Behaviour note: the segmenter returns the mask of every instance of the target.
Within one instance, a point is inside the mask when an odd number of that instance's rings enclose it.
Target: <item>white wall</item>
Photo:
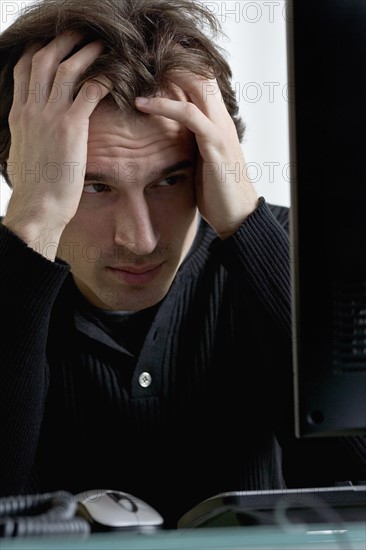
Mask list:
[[[288,206],[290,201],[288,166],[289,160],[287,82],[286,27],[286,0],[200,0],[215,13],[229,38],[221,40],[219,44],[227,50],[233,73],[233,81],[239,102],[241,113],[246,123],[247,129],[243,143],[243,147],[250,174],[258,192],[270,202]],[[1,0],[1,10],[0,33],[13,22],[20,10],[34,0]],[[4,215],[10,194],[6,184],[0,180],[0,215]]]

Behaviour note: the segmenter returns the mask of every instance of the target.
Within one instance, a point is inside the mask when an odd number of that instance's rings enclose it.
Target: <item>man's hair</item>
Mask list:
[[[55,37],[68,30],[80,31],[85,37],[85,43],[99,38],[105,44],[105,51],[81,76],[75,86],[75,95],[87,80],[96,80],[103,75],[111,81],[112,89],[108,98],[122,110],[138,114],[134,104],[136,96],[156,94],[160,91],[168,90],[172,73],[177,70],[189,71],[208,78],[216,77],[226,107],[234,122],[240,141],[244,133],[244,125],[239,115],[238,103],[231,83],[232,73],[224,51],[217,43],[217,38],[223,33],[220,24],[211,11],[201,1],[189,0],[38,0],[22,12],[15,22],[0,35],[0,171],[9,183],[6,170],[11,140],[8,119],[12,103],[14,90],[13,69],[26,47],[35,42],[45,45]]]

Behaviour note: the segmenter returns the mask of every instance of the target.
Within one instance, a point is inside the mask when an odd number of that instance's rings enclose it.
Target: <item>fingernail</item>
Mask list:
[[[150,100],[149,98],[145,97],[136,97],[135,101],[136,103],[137,104],[142,105],[147,104]]]

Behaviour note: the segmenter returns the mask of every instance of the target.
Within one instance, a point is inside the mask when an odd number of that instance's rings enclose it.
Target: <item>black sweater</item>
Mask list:
[[[29,248],[5,227],[0,227],[1,314],[5,327],[2,331],[0,380],[0,490],[2,495],[64,489],[74,493],[89,489],[117,489],[129,492],[145,500],[160,511],[169,527],[174,527],[177,519],[198,502],[221,491],[280,488],[285,486],[328,485],[336,481],[366,478],[366,452],[362,438],[306,443],[295,441],[293,434],[289,252],[287,230],[287,209],[269,206],[262,198],[258,207],[233,237],[221,242],[203,221],[192,249],[180,268],[168,294],[158,307],[149,327],[139,355],[132,361],[117,341],[99,327],[84,323],[77,314],[80,297],[74,285],[68,265],[60,261],[50,262]]]

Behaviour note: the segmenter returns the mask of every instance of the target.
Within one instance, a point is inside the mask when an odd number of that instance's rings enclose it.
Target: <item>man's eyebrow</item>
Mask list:
[[[191,160],[183,160],[164,168],[161,170],[156,170],[152,173],[150,177],[151,179],[156,178],[165,177],[169,174],[173,173],[180,170],[186,170],[194,167],[194,162]],[[84,182],[101,182],[106,184],[116,177],[116,171],[114,170],[110,175],[101,171],[95,172],[87,172],[84,177]],[[125,167],[127,172],[129,171],[131,176],[131,170],[135,164],[131,162],[127,162]]]
[[[193,161],[189,160],[185,160],[176,163],[170,166],[163,169],[158,175],[159,176],[166,176],[166,175],[180,170],[184,170],[190,168],[192,168],[194,165]]]
[[[85,182],[100,182],[107,183],[111,178],[112,177],[108,175],[100,172],[90,172],[85,174],[84,179]]]

